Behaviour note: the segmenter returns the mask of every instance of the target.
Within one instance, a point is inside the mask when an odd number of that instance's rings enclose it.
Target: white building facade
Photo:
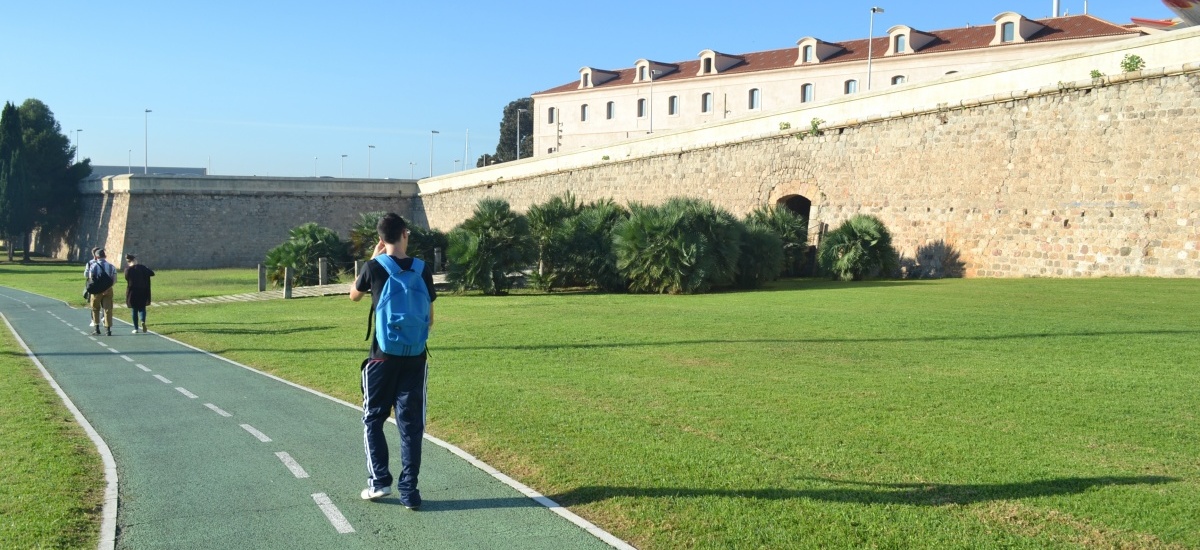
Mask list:
[[[1063,54],[1100,44],[1145,35],[1141,29],[1118,25],[1087,15],[1031,20],[1012,11],[995,16],[993,25],[925,32],[902,24],[889,28],[886,36],[835,43],[808,36],[798,41],[796,47],[734,55],[704,49],[695,60],[671,63],[640,59],[630,68],[610,71],[584,66],[577,81],[534,94],[534,156],[598,147],[651,133],[691,129],[711,123],[768,112],[800,109],[812,104],[884,87],[936,80],[950,74],[990,70],[1033,58]],[[1063,81],[1079,80],[1089,75],[1063,75]]]

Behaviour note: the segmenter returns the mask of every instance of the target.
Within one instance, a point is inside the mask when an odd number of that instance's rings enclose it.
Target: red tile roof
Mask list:
[[[1027,39],[1024,43],[1036,43],[1124,35],[1138,35],[1142,32],[1086,15],[1078,15],[1034,20],[1045,27]],[[933,31],[919,31],[935,38],[919,51],[907,55],[918,55],[987,48],[995,36],[995,25],[984,25]],[[799,51],[795,46],[789,48],[732,55],[743,58],[744,62],[724,70],[720,74],[738,74],[794,67]],[[841,46],[843,50],[824,60],[822,64],[867,60],[868,39],[860,39],[843,42],[827,42],[832,45]],[[698,77],[700,60],[677,62],[678,70],[659,77],[655,81],[672,81]],[[635,84],[635,72],[633,68],[609,71],[620,76],[592,88],[597,89]],[[889,36],[873,38],[874,56],[879,59],[888,48]],[[574,81],[532,95],[578,91],[579,81]],[[1013,45],[1007,44],[995,47],[1008,47]]]

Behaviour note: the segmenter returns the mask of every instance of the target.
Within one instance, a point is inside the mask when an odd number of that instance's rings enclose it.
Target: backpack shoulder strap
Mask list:
[[[375,260],[390,274],[388,275],[393,277],[397,275],[402,271],[399,265],[394,258],[387,254],[382,254]]]
[[[423,273],[424,263],[420,258],[412,257],[413,262],[411,266],[411,270],[417,272],[419,276]]]

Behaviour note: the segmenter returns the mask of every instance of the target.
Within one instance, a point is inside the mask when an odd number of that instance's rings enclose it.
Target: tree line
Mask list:
[[[7,101],[0,116],[0,232],[7,244],[7,259],[11,262],[18,244],[22,252],[22,261],[29,261],[30,236],[35,231],[49,239],[64,239],[74,226],[79,214],[79,182],[91,174],[90,159],[74,162],[76,150],[45,103],[31,97],[19,106]]]

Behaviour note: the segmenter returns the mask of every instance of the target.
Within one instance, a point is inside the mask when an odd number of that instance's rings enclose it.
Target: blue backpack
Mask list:
[[[389,278],[384,284],[375,309],[375,336],[380,350],[385,354],[397,356],[417,356],[423,352],[428,337],[431,305],[429,292],[422,277],[424,262],[414,257],[411,269],[404,269],[389,255],[383,254],[376,259],[389,274]]]

